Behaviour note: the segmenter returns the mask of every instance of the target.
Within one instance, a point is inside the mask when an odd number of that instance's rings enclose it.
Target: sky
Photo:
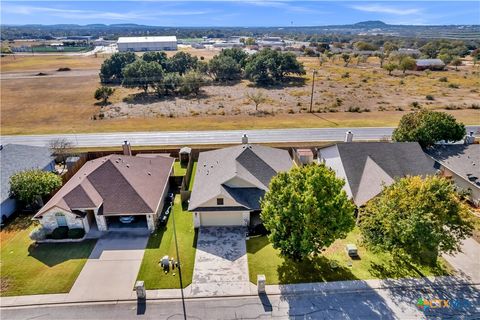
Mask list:
[[[1,0],[1,24],[90,24],[101,23],[105,24],[132,23],[149,25],[182,27],[191,26],[234,26],[238,27],[267,26],[313,26],[347,24],[370,20],[379,20],[391,24],[408,24],[427,25],[450,24],[480,24],[480,1],[333,1],[256,0],[238,1],[72,1],[9,1]]]

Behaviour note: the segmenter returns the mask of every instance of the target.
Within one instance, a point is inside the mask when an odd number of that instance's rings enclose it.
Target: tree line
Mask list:
[[[151,88],[158,96],[164,96],[176,94],[187,95],[193,94],[198,95],[202,86],[212,81],[219,82],[225,82],[243,79],[247,79],[258,85],[269,85],[285,81],[289,75],[304,75],[305,71],[302,63],[297,60],[294,54],[281,52],[269,49],[265,49],[250,56],[241,49],[233,48],[223,50],[208,62],[181,51],[168,58],[165,52],[146,52],[139,58],[133,52],[121,53],[116,53],[104,61],[100,69],[100,80],[103,86],[97,89],[95,93],[95,98],[102,101],[106,104],[109,96],[113,93],[113,89],[105,85],[121,85],[128,88],[139,88],[146,94]]]

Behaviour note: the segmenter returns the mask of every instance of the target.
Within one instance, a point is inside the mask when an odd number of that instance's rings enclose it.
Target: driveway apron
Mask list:
[[[69,299],[83,301],[127,299],[131,297],[133,289],[143,257],[145,248],[148,240],[148,232],[143,231],[132,231],[127,230],[121,231],[110,232],[98,240],[96,245],[80,274],[73,286],[69,294]]]
[[[190,294],[193,296],[211,296],[234,295],[249,294],[251,285],[249,281],[248,267],[246,249],[245,228],[241,227],[201,227],[199,231],[192,284]]]

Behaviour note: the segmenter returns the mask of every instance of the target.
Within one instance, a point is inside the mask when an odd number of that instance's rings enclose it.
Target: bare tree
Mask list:
[[[65,138],[56,138],[58,139],[54,139],[49,142],[49,147],[51,150],[56,162],[58,163],[62,163],[64,166],[64,170],[66,166],[66,160],[68,157],[73,155],[73,148],[74,146],[72,142]]]
[[[246,95],[247,99],[248,99],[255,104],[255,111],[258,111],[258,106],[262,103],[266,102],[267,101],[267,97],[260,91],[256,91],[254,92],[250,92],[246,93]]]

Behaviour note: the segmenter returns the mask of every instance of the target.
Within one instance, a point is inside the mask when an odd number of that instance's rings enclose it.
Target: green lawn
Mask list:
[[[433,268],[392,264],[390,255],[385,253],[373,253],[360,244],[360,231],[356,228],[344,239],[338,240],[333,244],[319,257],[312,259],[312,262],[296,262],[281,257],[278,251],[274,249],[265,236],[254,237],[247,241],[247,249],[250,281],[256,283],[257,274],[266,274],[267,284],[276,284],[331,281],[364,279],[374,279],[427,276],[434,275],[445,275],[451,272],[444,260],[440,259],[438,265]],[[347,243],[353,243],[357,245],[360,259],[353,260],[347,256],[344,248]]]
[[[83,267],[95,244],[96,240],[90,240],[77,243],[57,243],[36,245],[30,240],[29,235],[34,226],[30,220],[31,216],[19,216],[0,232],[1,238],[1,296],[28,295],[35,294],[68,293]]]
[[[178,270],[171,270],[166,275],[159,264],[160,259],[166,255],[176,258],[175,242],[173,234],[173,219],[170,215],[167,225],[158,229],[155,233],[150,236],[140,269],[138,276],[138,280],[143,280],[147,289],[155,289],[180,288]],[[183,209],[181,203],[179,194],[174,199],[174,210],[180,258],[182,266],[182,278],[184,287],[188,286],[192,281],[193,270],[195,257],[196,243],[196,233],[193,226],[193,218],[191,213]]]
[[[181,161],[176,160],[174,163],[174,176],[185,176],[187,170],[187,166],[186,165],[184,166],[179,162]]]
[[[192,168],[191,174],[191,178],[189,182],[189,186],[188,190],[191,191],[192,191],[195,178],[196,171],[198,162],[196,161],[195,161]]]

